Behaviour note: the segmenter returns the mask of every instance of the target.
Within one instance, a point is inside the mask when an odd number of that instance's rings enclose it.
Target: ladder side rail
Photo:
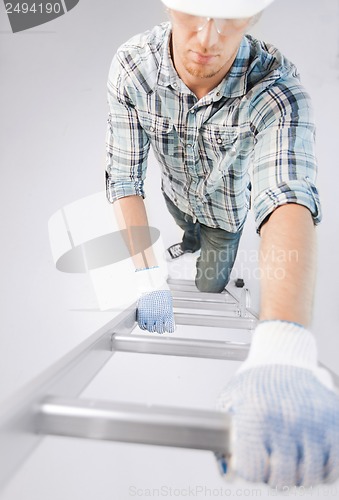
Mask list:
[[[227,292],[238,304],[239,308],[239,310],[245,310],[250,313],[250,315],[254,317],[257,320],[259,320],[259,316],[258,312],[253,309],[252,307],[248,306],[247,301],[249,298],[249,291],[246,287],[245,292],[245,296],[243,292],[240,297],[232,290],[231,289],[229,285],[225,287]]]
[[[54,364],[39,375],[0,405],[0,448],[1,452],[0,461],[0,490],[34,450],[42,438],[36,431],[36,409],[42,399],[51,394],[64,397],[75,397],[81,393],[112,356],[111,343],[112,332],[114,331],[124,334],[131,332],[135,325],[136,311],[136,304],[133,304],[68,353]]]

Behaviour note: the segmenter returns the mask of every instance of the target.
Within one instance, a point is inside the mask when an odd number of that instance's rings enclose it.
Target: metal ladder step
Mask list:
[[[112,334],[112,348],[114,351],[175,356],[183,356],[199,358],[234,360],[240,361],[244,360],[247,356],[250,344],[241,342],[204,340],[200,340],[170,337],[154,336],[124,335]]]
[[[196,409],[187,409],[171,407],[149,406],[93,400],[66,399],[49,397],[42,401],[37,411],[37,419],[39,432],[44,434],[93,439],[100,439],[124,442],[206,450],[223,453],[228,453],[229,449],[231,417],[227,414],[219,412]]]

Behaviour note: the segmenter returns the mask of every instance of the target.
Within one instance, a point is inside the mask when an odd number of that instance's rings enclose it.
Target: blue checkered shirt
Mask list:
[[[258,232],[263,221],[276,207],[288,203],[297,203],[310,209],[316,225],[321,219],[321,209],[315,184],[317,167],[315,152],[315,129],[310,98],[300,82],[296,67],[274,47],[247,35],[243,37],[237,56],[230,71],[219,85],[199,100],[181,80],[175,70],[171,59],[169,46],[171,27],[169,23],[164,23],[144,33],[137,35],[121,46],[114,57],[109,71],[108,86],[109,113],[106,140],[106,191],[109,202],[131,195],[145,196],[144,187],[149,149],[151,144],[161,169],[162,190],[178,208],[206,226],[237,232],[242,228],[251,204],[253,209]]]

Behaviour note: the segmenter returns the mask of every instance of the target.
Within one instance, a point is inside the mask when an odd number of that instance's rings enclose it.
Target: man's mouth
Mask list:
[[[202,54],[198,52],[192,51],[193,56],[193,60],[198,63],[202,64],[206,64],[212,62],[216,59],[217,55],[211,54]]]

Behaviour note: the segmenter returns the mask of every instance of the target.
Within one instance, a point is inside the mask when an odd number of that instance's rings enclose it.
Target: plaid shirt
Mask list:
[[[206,226],[237,232],[242,228],[252,201],[258,232],[262,222],[276,207],[288,203],[296,203],[309,207],[316,225],[321,219],[321,210],[315,182],[317,167],[314,148],[315,130],[309,96],[301,85],[296,68],[274,47],[247,35],[243,37],[237,56],[230,71],[218,86],[199,100],[180,79],[172,64],[169,47],[171,28],[170,23],[164,23],[134,37],[120,47],[111,64],[108,82],[108,95],[109,113],[106,141],[107,160],[106,167],[106,191],[109,202],[131,195],[145,196],[143,185],[146,174],[148,152],[151,144],[161,169],[162,177],[162,189],[178,208]]]

